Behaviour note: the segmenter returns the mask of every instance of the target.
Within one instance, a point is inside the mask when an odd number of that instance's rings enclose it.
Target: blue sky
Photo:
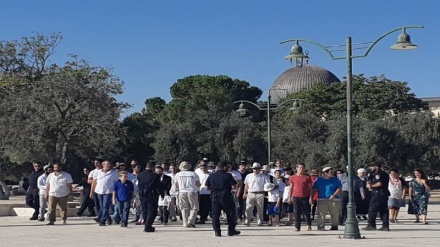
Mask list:
[[[225,75],[246,81],[263,89],[269,88],[275,79],[291,65],[282,58],[288,54],[293,43],[280,45],[280,41],[295,38],[311,39],[325,45],[344,44],[347,36],[351,36],[354,43],[373,41],[389,30],[406,25],[425,25],[424,29],[408,29],[413,42],[420,48],[413,51],[393,51],[388,48],[396,42],[399,32],[387,37],[378,43],[366,58],[361,58],[353,60],[353,73],[371,76],[384,74],[388,79],[406,81],[418,97],[429,97],[440,96],[440,85],[438,76],[440,51],[440,1],[418,0],[359,1],[349,0],[308,0],[304,1],[290,0],[188,0],[104,1],[40,0],[14,1],[0,0],[2,12],[0,16],[0,40],[12,40],[38,32],[46,34],[61,32],[64,38],[51,62],[62,63],[68,59],[67,54],[74,53],[96,65],[114,68],[114,73],[125,82],[125,92],[119,99],[134,105],[125,115],[143,109],[145,99],[158,96],[170,101],[169,89],[177,80],[186,76],[199,74],[214,75]],[[323,51],[312,45],[304,43],[302,48],[309,51],[310,63],[328,69],[341,79],[346,73],[345,60],[334,61]]]

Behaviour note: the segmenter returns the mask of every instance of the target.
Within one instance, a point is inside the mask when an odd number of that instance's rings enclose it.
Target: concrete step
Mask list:
[[[15,207],[11,208],[9,216],[16,216],[27,217],[31,217],[34,212],[34,210],[30,208],[18,207]],[[78,210],[75,208],[67,208],[67,216],[69,217],[73,217],[74,215]],[[57,217],[60,217],[60,209],[57,207],[56,213]]]

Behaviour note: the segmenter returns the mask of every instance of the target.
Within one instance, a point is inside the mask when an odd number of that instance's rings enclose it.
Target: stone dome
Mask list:
[[[271,89],[276,89],[270,91],[271,98],[271,102],[278,103],[281,99],[286,97],[286,95],[298,92],[303,90],[307,90],[311,89],[314,85],[322,83],[328,84],[340,81],[333,73],[321,67],[307,64],[300,67],[293,67],[289,69],[284,72],[276,79],[272,85]],[[277,89],[286,89],[284,90],[275,90]]]

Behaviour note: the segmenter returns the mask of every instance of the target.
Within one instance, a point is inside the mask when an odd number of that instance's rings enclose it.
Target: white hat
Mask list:
[[[366,169],[362,168],[361,168],[357,170],[357,173],[366,173]]]
[[[264,191],[269,192],[267,191],[272,191],[275,187],[276,186],[272,183],[266,183],[264,186]]]
[[[252,169],[260,169],[261,167],[260,163],[256,162],[254,162],[252,166]]]
[[[322,170],[322,172],[325,172],[331,169],[334,169],[331,167],[324,167]]]
[[[47,165],[43,167],[43,170],[46,170],[48,168],[52,168],[52,166],[51,165]]]
[[[262,168],[262,171],[270,171],[270,167],[268,165],[264,165]]]
[[[284,179],[289,179],[290,177],[290,175],[286,174],[284,177]]]

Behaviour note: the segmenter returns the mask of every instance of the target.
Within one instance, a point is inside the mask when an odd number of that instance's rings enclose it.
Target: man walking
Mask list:
[[[49,223],[46,225],[54,225],[56,217],[56,209],[57,203],[61,209],[60,214],[64,224],[66,224],[67,214],[67,202],[69,195],[71,196],[73,191],[72,186],[73,181],[71,176],[68,172],[63,172],[60,164],[56,163],[53,166],[54,172],[48,175],[46,182],[46,200],[48,201],[49,207],[48,211],[49,215]]]
[[[137,178],[138,180],[138,185],[142,207],[144,223],[144,232],[154,232],[155,228],[152,225],[157,214],[159,196],[164,197],[165,195],[163,186],[160,180],[160,176],[154,173],[155,166],[155,162],[149,162],[146,166],[146,170],[140,173]]]
[[[90,194],[91,184],[88,183],[88,175],[90,174],[90,170],[88,167],[84,167],[81,182],[75,187],[82,187],[83,194],[82,201],[81,205],[77,213],[75,213],[76,216],[81,217],[86,209],[88,209],[89,215],[88,213],[88,217],[94,217],[96,216],[94,208],[94,200],[90,198]]]
[[[90,198],[94,198],[95,193],[98,198],[99,203],[100,207],[99,216],[98,215],[99,226],[106,226],[106,223],[111,226],[112,222],[110,215],[110,209],[112,202],[112,196],[114,184],[118,179],[118,173],[112,169],[111,170],[111,165],[110,161],[103,161],[101,170],[97,170],[93,180],[92,186],[90,194]]]
[[[26,204],[30,207],[34,209],[34,212],[32,216],[29,220],[38,220],[39,210],[40,207],[39,202],[39,198],[38,179],[44,172],[42,168],[42,166],[40,162],[34,162],[33,165],[34,171],[31,175],[29,179],[30,184],[27,191],[26,199]],[[43,217],[45,216],[40,216]]]
[[[50,173],[52,173],[52,166],[48,165],[46,165],[43,170],[44,170],[44,174],[39,177],[37,181],[38,185],[39,193],[40,216],[38,220],[40,221],[44,221],[45,220],[44,216],[47,208],[48,207],[46,197],[46,184],[47,178]]]
[[[297,172],[296,174],[291,176],[289,181],[290,183],[289,194],[289,198],[288,202],[293,203],[295,215],[295,227],[296,231],[300,231],[301,223],[301,219],[302,215],[305,215],[308,228],[307,230],[310,231],[312,230],[311,225],[310,207],[310,203],[312,200],[312,181],[310,176],[305,173],[305,164],[298,164],[296,168]]]
[[[264,186],[266,183],[270,183],[269,177],[261,173],[260,174],[261,165],[256,162],[252,165],[253,173],[247,175],[244,183],[245,187],[243,197],[246,201],[246,219],[244,224],[249,227],[253,212],[254,207],[258,208],[257,209],[257,220],[258,226],[262,226],[263,224],[264,194],[265,196]]]
[[[382,222],[382,227],[377,230],[384,231],[389,231],[389,213],[387,205],[390,194],[388,189],[389,183],[389,175],[387,174],[381,169],[382,165],[379,163],[375,163],[372,168],[373,168],[373,172],[370,177],[369,181],[367,183],[367,188],[372,190],[372,194],[371,199],[369,206],[368,219],[368,226],[362,229],[369,231],[376,230],[376,220],[377,212],[379,211]]]
[[[213,228],[215,232],[215,236],[219,237],[221,236],[220,221],[220,214],[222,209],[226,213],[228,224],[228,236],[240,235],[240,231],[236,231],[235,207],[233,198],[231,192],[232,189],[236,189],[236,185],[237,183],[230,173],[225,172],[226,162],[222,161],[218,163],[216,172],[211,174],[207,179],[205,183],[206,190],[211,191],[212,217],[212,222]]]
[[[180,164],[179,168],[182,172],[177,173],[175,177],[175,185],[179,192],[179,199],[180,207],[182,215],[183,226],[189,228],[195,228],[195,224],[197,213],[199,209],[198,194],[198,189],[200,186],[200,180],[198,175],[194,172],[190,171],[191,166],[188,162],[184,161]]]

